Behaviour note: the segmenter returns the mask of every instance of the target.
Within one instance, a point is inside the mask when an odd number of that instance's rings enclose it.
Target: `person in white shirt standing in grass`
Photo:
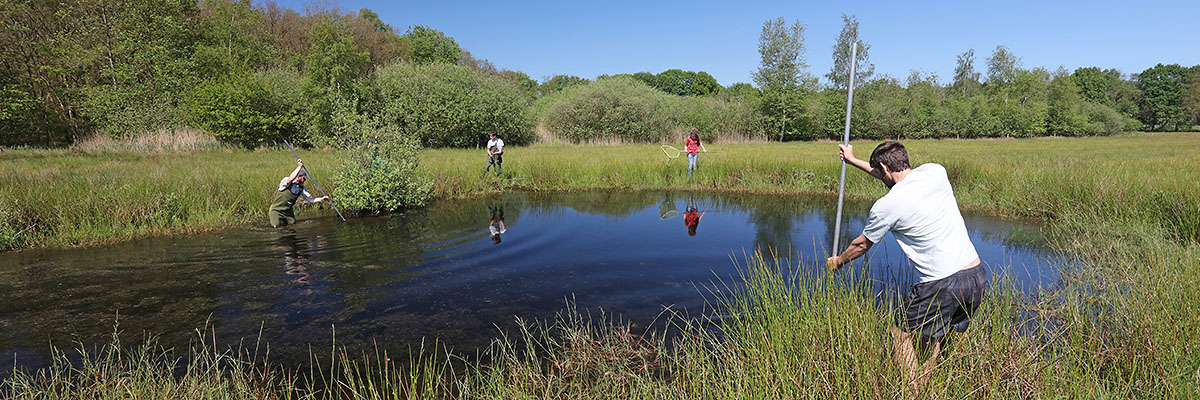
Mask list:
[[[966,330],[973,314],[981,302],[989,282],[988,275],[968,234],[944,167],[935,163],[926,163],[914,169],[910,168],[907,151],[900,142],[888,141],[877,146],[867,161],[855,158],[852,145],[839,145],[841,158],[883,182],[890,189],[887,194],[875,202],[871,209],[863,233],[853,240],[843,254],[827,258],[827,265],[832,272],[862,255],[891,232],[919,275],[919,283],[914,285],[906,302],[903,327],[891,326],[890,331],[893,338],[895,355],[912,388],[928,377],[939,356],[943,342],[950,329],[962,332]],[[929,359],[919,368],[913,344],[914,336],[924,346],[932,345]]]
[[[495,130],[489,131],[489,140],[486,145],[487,156],[487,164],[483,172],[485,175],[492,166],[495,165],[495,176],[498,177],[501,175],[501,167],[504,141],[500,139]]]

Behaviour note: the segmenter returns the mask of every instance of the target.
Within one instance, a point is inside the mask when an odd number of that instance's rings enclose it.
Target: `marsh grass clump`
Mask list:
[[[260,359],[259,348],[244,350],[219,350],[204,330],[198,330],[192,346],[185,355],[177,355],[174,350],[161,347],[152,337],[132,346],[121,341],[115,330],[110,343],[94,348],[80,344],[71,352],[53,349],[54,355],[50,366],[34,371],[16,370],[0,384],[0,394],[12,399],[183,399],[280,399],[297,398],[296,377],[271,366],[265,356]]]

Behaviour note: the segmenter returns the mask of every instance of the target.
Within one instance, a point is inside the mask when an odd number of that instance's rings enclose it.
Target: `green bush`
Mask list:
[[[439,63],[424,65],[398,62],[377,70],[373,76],[373,92],[378,98],[377,105],[369,113],[377,116],[382,124],[395,127],[399,136],[418,138],[425,147],[474,147],[486,143],[489,130],[496,130],[508,145],[528,143],[532,137],[533,121],[522,91],[508,80],[457,65]]]
[[[703,141],[712,141],[720,135],[739,137],[756,137],[762,135],[762,118],[748,101],[740,99],[722,99],[711,97],[668,97],[664,107],[668,113],[668,118],[678,131],[686,132],[692,128],[699,129]]]
[[[1089,102],[1084,102],[1082,106],[1082,111],[1086,116],[1086,133],[1093,135],[1108,135],[1120,133],[1124,131],[1131,131],[1141,129],[1141,122],[1127,116],[1123,115],[1112,107],[1097,104]]]
[[[638,81],[625,77],[614,77],[582,85],[572,86],[546,100],[543,110],[542,122],[545,127],[558,136],[573,142],[579,142],[596,139],[615,139],[636,142],[653,142],[664,138],[671,125],[665,112],[660,112],[659,106],[671,97]]]
[[[241,75],[203,85],[193,92],[189,105],[192,121],[220,140],[240,145],[247,148],[253,148],[265,143],[277,142],[297,134],[301,120],[300,114],[294,107],[296,99],[284,97],[276,94],[259,78],[253,75]]]
[[[619,75],[584,84],[568,87],[561,92],[541,99],[535,106],[542,126],[559,138],[576,143],[593,140],[613,140],[631,142],[675,141],[678,137],[692,128],[700,130],[703,141],[711,141],[722,135],[752,137],[762,135],[762,119],[753,106],[753,99],[688,96],[684,97],[666,94],[628,76]]]
[[[391,211],[423,206],[432,193],[432,182],[417,172],[420,146],[416,139],[402,135],[393,127],[374,129],[370,123],[360,123],[358,131],[360,140],[346,149],[342,162],[334,174],[334,180],[337,186],[337,203],[350,210],[365,212]]]

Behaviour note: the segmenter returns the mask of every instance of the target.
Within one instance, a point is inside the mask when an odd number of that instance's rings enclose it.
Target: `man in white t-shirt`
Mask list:
[[[932,343],[933,348],[921,374],[927,376],[940,352],[942,342],[950,328],[962,332],[969,326],[969,319],[981,302],[988,283],[988,277],[968,234],[944,167],[934,163],[924,164],[914,169],[910,168],[906,150],[900,142],[888,141],[877,146],[867,161],[855,158],[852,145],[840,145],[841,159],[881,180],[891,190],[872,206],[864,232],[853,240],[843,254],[827,258],[827,266],[833,271],[861,256],[890,231],[918,273],[920,282],[914,286],[906,302],[904,329],[894,326],[890,328],[897,358],[913,385],[919,380],[917,360],[912,341],[916,335],[924,345]]]
[[[487,143],[486,148],[488,157],[484,172],[485,175],[494,164],[495,167],[495,176],[499,177],[501,174],[501,168],[503,149],[504,144],[503,140],[499,138],[495,130],[489,131],[489,140]]]

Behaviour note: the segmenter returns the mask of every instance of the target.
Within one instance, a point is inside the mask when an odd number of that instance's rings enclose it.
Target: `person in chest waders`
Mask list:
[[[501,166],[504,142],[499,137],[495,130],[489,131],[489,140],[486,145],[487,154],[488,156],[484,172],[484,176],[492,166],[495,165],[495,176],[499,177],[501,174]]]
[[[318,203],[329,200],[328,196],[313,198],[304,185],[306,178],[302,160],[297,159],[297,168],[288,176],[283,178],[280,182],[272,202],[269,212],[270,221],[273,227],[278,227],[295,223],[294,207],[298,198],[302,197],[309,202]]]

